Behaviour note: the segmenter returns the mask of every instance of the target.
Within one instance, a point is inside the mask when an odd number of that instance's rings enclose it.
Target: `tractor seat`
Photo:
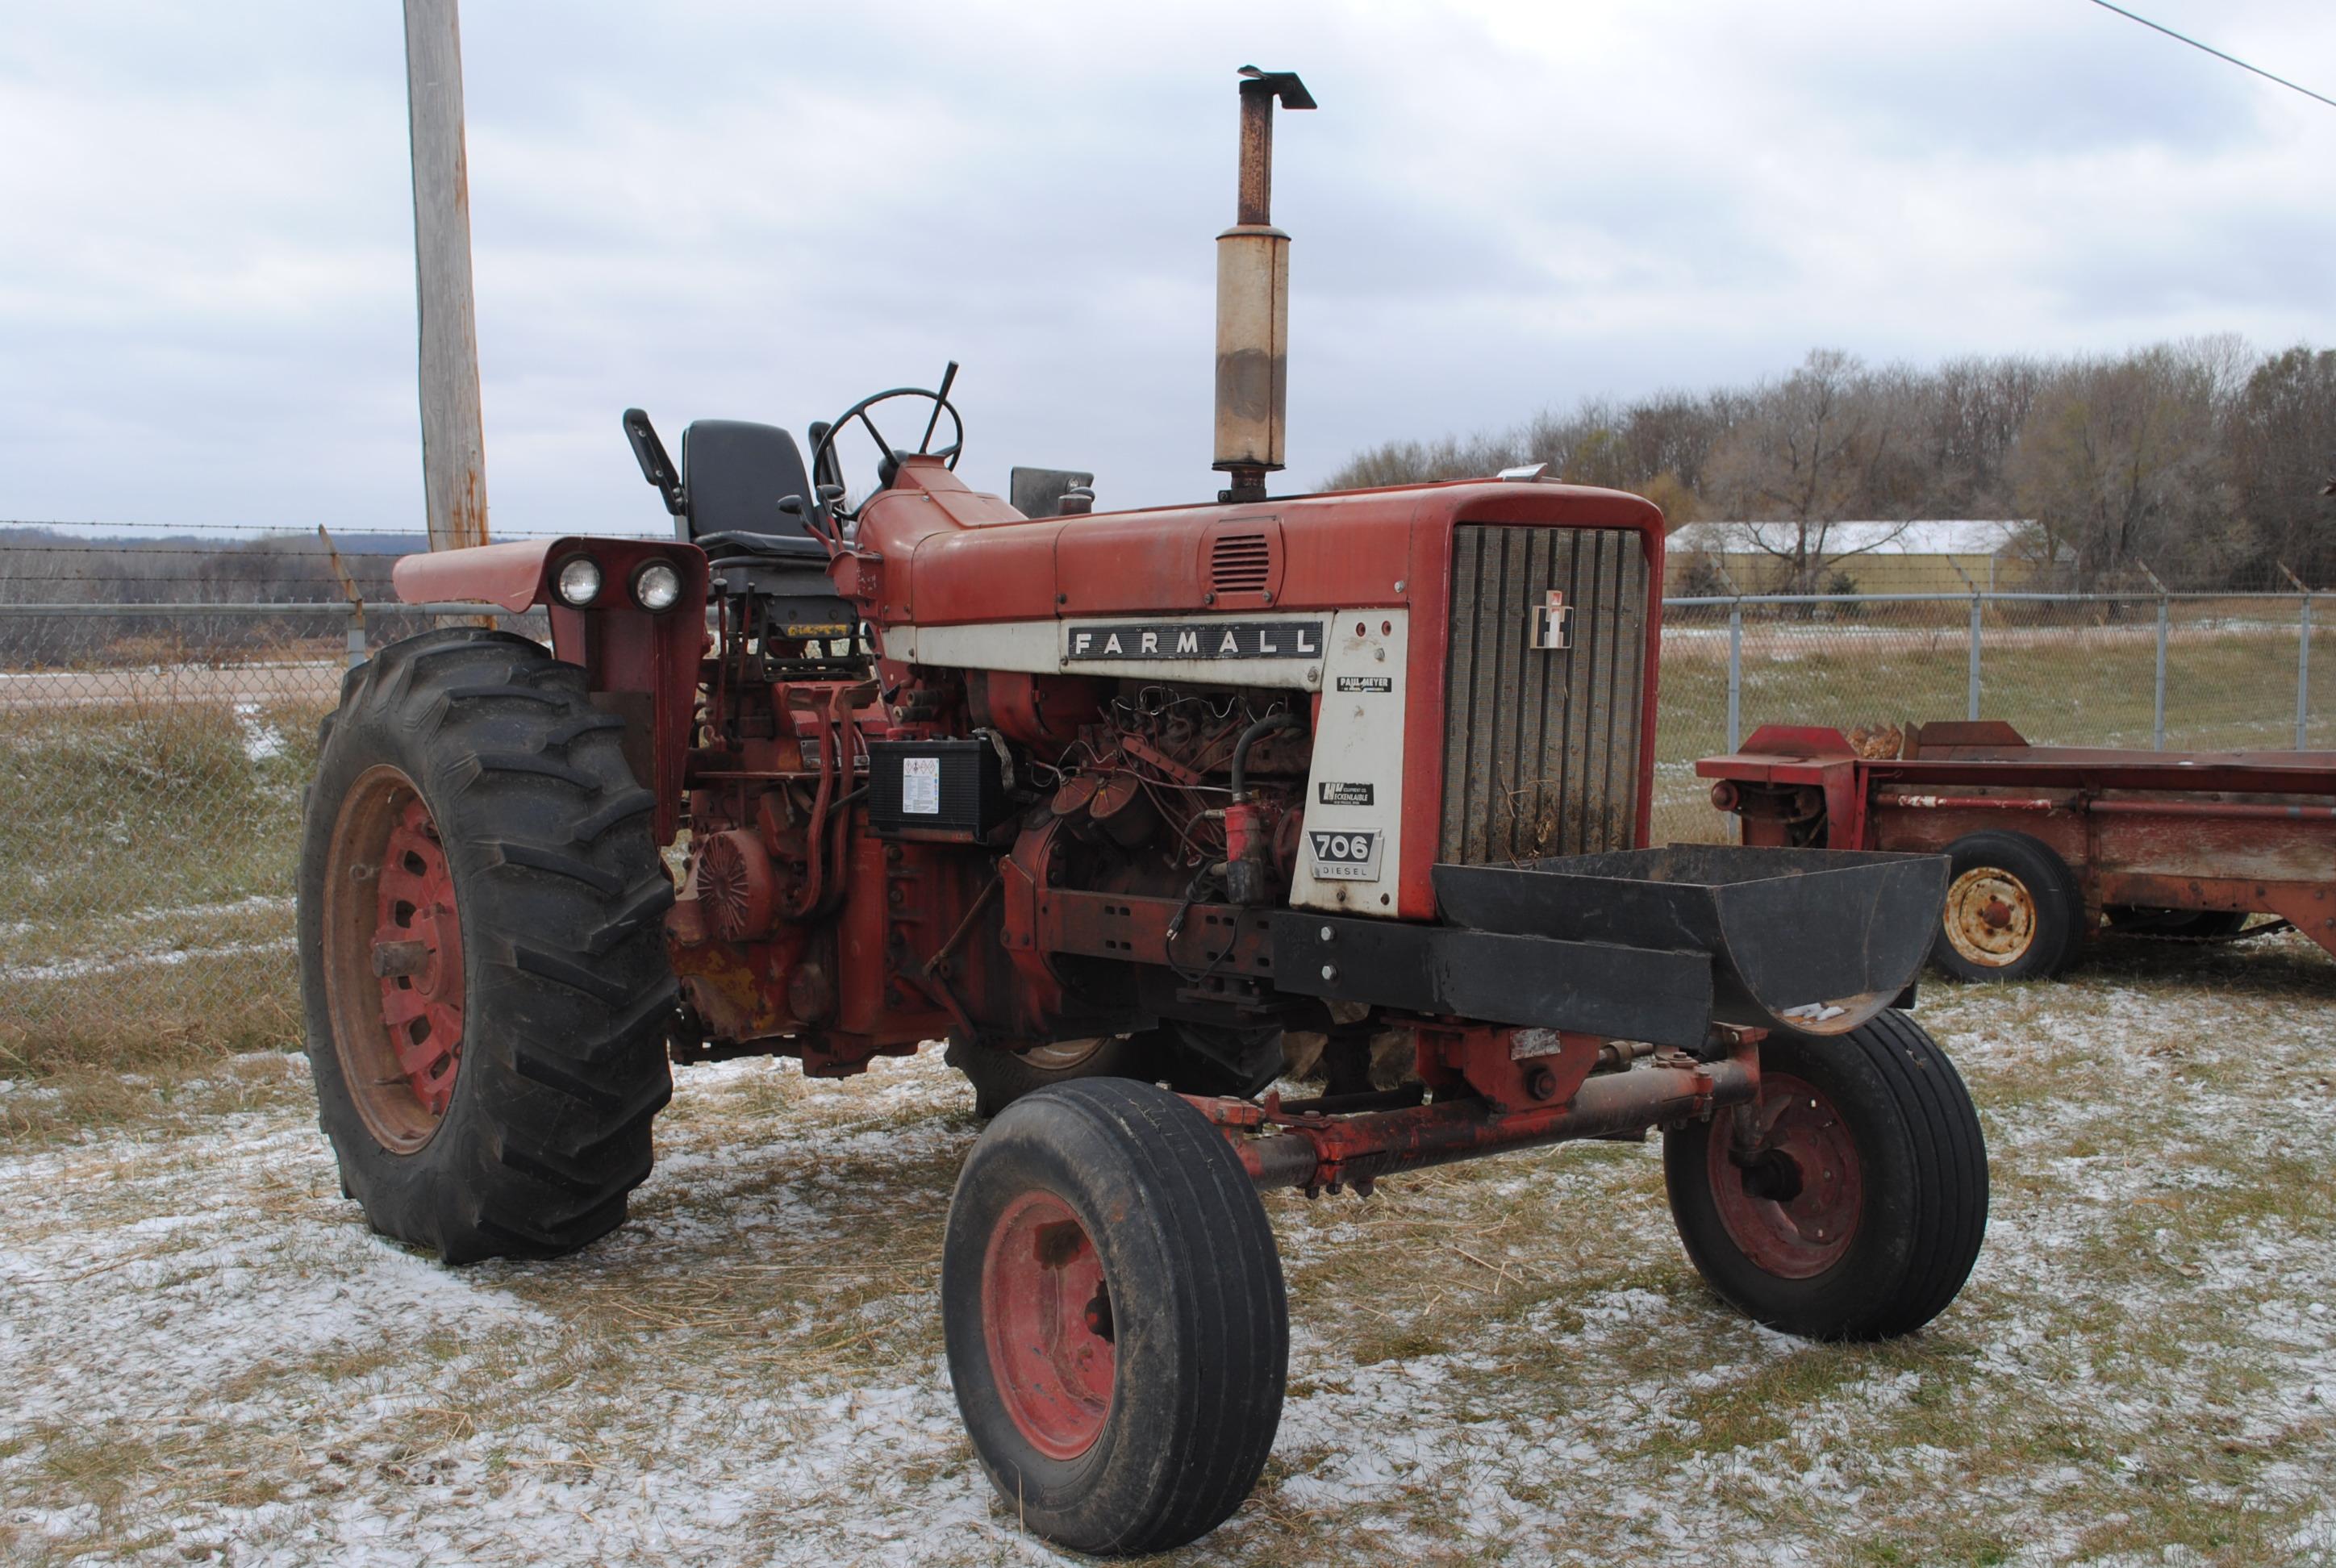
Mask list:
[[[813,563],[823,568],[829,560],[829,550],[820,540],[806,535],[762,533],[740,531],[725,531],[697,535],[696,541],[711,559],[740,559]]]
[[[790,542],[802,546],[801,558],[825,560],[826,550],[807,534],[801,515],[781,511],[779,502],[789,495],[813,499],[814,487],[793,435],[780,427],[742,421],[697,420],[684,431],[681,478],[686,492],[686,536],[714,550],[713,540],[727,539],[745,553],[774,555],[787,551]],[[745,541],[763,541],[772,548],[765,550]]]

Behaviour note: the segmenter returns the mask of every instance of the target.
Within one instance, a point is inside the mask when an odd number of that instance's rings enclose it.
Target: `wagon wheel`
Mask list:
[[[1038,1534],[1076,1550],[1118,1554],[1162,1551],[1192,1541],[1234,1513],[1257,1480],[1277,1432],[1289,1352],[1286,1296],[1271,1231],[1252,1183],[1228,1143],[1195,1109],[1172,1093],[1125,1079],[1096,1078],[1047,1087],[1014,1103],[982,1135],[960,1174],[948,1222],[940,1283],[949,1364],[959,1407],[978,1461],[1015,1516]]]
[[[571,1251],[614,1229],[651,1163],[650,1123],[671,1092],[664,1045],[676,995],[657,918],[674,895],[645,823],[653,797],[637,784],[622,754],[623,721],[591,706],[582,672],[521,637],[468,628],[431,632],[391,646],[349,677],[341,707],[327,720],[306,812],[297,900],[307,1055],[344,1186],[377,1231],[456,1261]]]
[[[2010,980],[2051,977],[2073,963],[2080,949],[2085,921],[2084,897],[2068,866],[2048,845],[2025,834],[1991,831],[1968,834],[1949,845],[1950,882],[1942,911],[1941,930],[1932,954],[1933,964],[1951,977],[1969,980]]]
[[[1947,1057],[1913,1019],[1893,1009],[1842,1037],[1771,1036],[1760,1048],[1761,1094],[1749,1111],[1757,1133],[1756,1151],[1739,1161],[1732,1112],[1673,1129],[1664,1137],[1666,1183],[1676,1224],[1691,1261],[1719,1294],[1760,1322],[1806,1338],[1864,1339],[1909,1333],[1946,1308],[1968,1276],[1984,1235],[1988,1187],[1984,1138],[1968,1095]]]

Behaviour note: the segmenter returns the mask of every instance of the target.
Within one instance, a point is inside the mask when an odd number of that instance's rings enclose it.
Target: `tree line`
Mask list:
[[[2018,546],[2057,586],[2076,591],[2129,589],[2145,570],[2179,587],[2288,589],[2287,568],[2317,589],[2336,585],[2336,351],[2298,346],[2263,355],[2233,336],[2161,343],[2116,355],[1969,356],[1925,368],[1902,363],[1874,365],[1839,349],[1815,349],[1788,375],[1748,385],[1665,392],[1637,399],[1588,398],[1569,412],[1546,411],[1509,429],[1432,441],[1394,440],[1355,454],[1325,485],[1345,489],[1492,474],[1506,467],[1545,462],[1564,481],[1632,491],[1658,502],[1673,526],[1705,519],[1762,522],[1756,546],[1775,558],[1787,592],[1821,592],[1848,548],[1837,526],[1847,520],[2019,519]]]

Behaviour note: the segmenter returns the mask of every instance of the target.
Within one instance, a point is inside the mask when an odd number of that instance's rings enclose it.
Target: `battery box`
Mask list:
[[[965,842],[978,842],[1011,809],[1004,787],[1000,758],[989,744],[978,738],[869,742],[869,815],[871,831],[879,837]]]

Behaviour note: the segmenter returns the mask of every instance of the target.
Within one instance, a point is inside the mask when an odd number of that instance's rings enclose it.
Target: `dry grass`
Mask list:
[[[1485,1162],[1391,1183],[1371,1201],[1273,1198],[1298,1330],[1284,1427],[1264,1484],[1234,1521],[1180,1559],[1195,1563],[1800,1562],[1822,1564],[2327,1561],[2336,1533],[2324,1484],[2336,1470],[2336,967],[2293,940],[2223,952],[2127,944],[2059,987],[1932,989],[1921,1009],[1971,1080],[1990,1135],[1995,1199],[1989,1245],[1971,1287],[1930,1330],[1889,1346],[1808,1346],[1745,1325],[1704,1290],[1670,1235],[1654,1145],[1598,1144]],[[0,1094],[0,1114],[40,1129],[0,1157],[14,1202],[0,1221],[0,1555],[35,1563],[95,1556],[308,1561],[1046,1561],[979,1479],[955,1424],[933,1317],[939,1242],[953,1171],[976,1133],[965,1089],[929,1057],[832,1085],[764,1062],[688,1071],[660,1133],[660,1165],[620,1233],[569,1261],[446,1271],[373,1239],[337,1191],[296,1057],[242,1055],[167,1080],[64,1070]],[[72,1093],[105,1110],[75,1130]]]

